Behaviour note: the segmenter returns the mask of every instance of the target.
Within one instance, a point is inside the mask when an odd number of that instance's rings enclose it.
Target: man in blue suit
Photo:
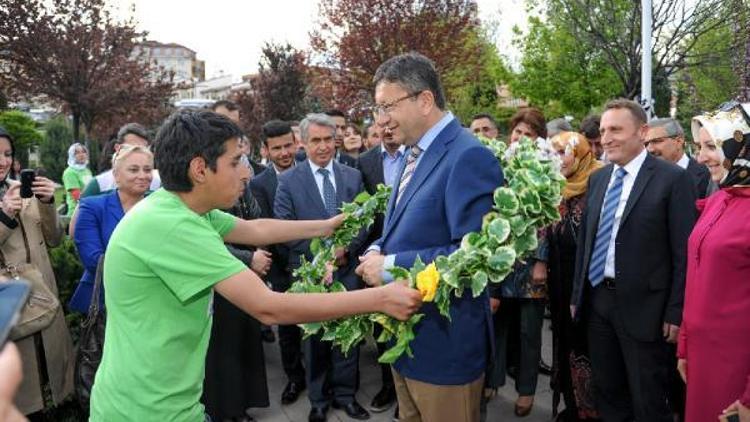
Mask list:
[[[503,183],[502,171],[492,153],[461,127],[457,119],[445,109],[445,99],[437,72],[429,59],[417,53],[410,53],[391,58],[380,66],[374,77],[376,106],[374,116],[378,125],[390,129],[395,139],[407,147],[406,158],[394,185],[386,216],[382,237],[371,246],[357,270],[368,284],[378,285],[391,279],[387,269],[394,266],[410,268],[418,256],[425,263],[432,262],[437,256],[449,254],[458,248],[464,234],[481,229],[482,218],[492,207],[494,190]],[[393,366],[401,421],[478,421],[480,416],[480,401],[491,336],[491,315],[486,292],[475,298],[467,291],[461,298],[452,298],[450,311],[452,322],[440,315],[433,303],[424,305],[421,310],[426,316],[415,328],[416,337],[411,346],[415,357],[401,357]]]
[[[330,117],[323,114],[310,114],[300,123],[301,137],[308,159],[278,176],[278,186],[274,203],[275,218],[291,220],[307,220],[326,219],[338,214],[342,203],[352,201],[364,188],[361,175],[358,170],[334,161],[336,125]],[[333,406],[343,408],[349,417],[356,419],[369,419],[369,414],[355,399],[358,374],[358,349],[352,350],[347,357],[337,348],[332,347],[330,342],[321,341],[319,335],[307,339],[304,343],[306,376],[311,407],[309,418],[310,422],[325,421],[330,399],[326,394],[327,386],[333,393]],[[357,258],[362,251],[367,234],[365,230],[346,247],[336,251],[336,265],[338,269],[334,275],[334,279],[343,283],[348,291],[362,287],[360,279],[354,272]],[[290,274],[300,265],[302,255],[311,261],[310,240],[288,242],[288,269]]]

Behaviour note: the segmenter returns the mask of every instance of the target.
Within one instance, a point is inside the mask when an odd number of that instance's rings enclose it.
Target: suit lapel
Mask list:
[[[614,166],[611,164],[601,170],[602,174],[599,181],[596,186],[592,186],[591,198],[590,203],[591,207],[588,211],[586,245],[590,248],[596,235],[597,230],[604,198],[611,176]]]
[[[373,159],[371,159],[369,164],[375,177],[375,181],[376,185],[385,183],[384,178],[383,155],[384,151],[382,145],[378,147],[378,154],[373,155]]]
[[[319,190],[310,166],[308,161],[303,162],[298,164],[299,167],[296,175],[302,187],[312,204],[314,203],[321,215],[327,215],[328,213],[319,192]]]
[[[439,133],[433,142],[424,154],[402,196],[401,200],[397,204],[398,187],[402,175],[405,169],[409,150],[404,151],[405,157],[402,161],[397,177],[394,181],[393,192],[390,198],[388,209],[389,210],[384,231],[383,238],[385,238],[403,213],[408,204],[418,189],[426,180],[444,156],[448,150],[448,144],[453,141],[456,135],[456,131],[461,129],[454,119]]]
[[[346,187],[344,179],[342,173],[341,165],[334,161],[333,164],[333,170],[336,188],[336,207],[340,208],[344,201],[346,197]]]
[[[649,155],[648,154],[634,182],[634,184],[628,199],[620,221],[620,227],[622,227],[632,209],[645,189],[645,188],[653,174],[654,170],[654,162],[655,158]]]
[[[119,221],[124,216],[124,212],[123,208],[116,190],[109,194],[106,200],[107,204],[106,203],[107,210],[110,215],[115,218],[115,221]]]

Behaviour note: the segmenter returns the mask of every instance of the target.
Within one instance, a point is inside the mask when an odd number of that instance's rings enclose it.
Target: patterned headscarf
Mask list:
[[[554,149],[558,151],[564,151],[565,155],[574,155],[573,171],[567,179],[567,182],[563,190],[563,198],[568,199],[580,195],[586,192],[587,185],[590,174],[604,165],[595,158],[589,142],[584,135],[574,132],[562,132],[552,137],[550,141]]]
[[[75,156],[77,148],[81,148],[86,151],[88,156],[88,151],[86,147],[81,143],[76,142],[69,147],[68,152],[68,166],[73,168],[76,170],[82,170],[86,169],[89,161],[87,155],[87,159],[85,163],[78,163]]]
[[[728,175],[721,181],[721,187],[736,186],[741,185],[750,187],[750,104],[740,104],[736,102],[731,102],[724,105],[717,111],[694,117],[691,126],[693,138],[698,139],[700,129],[705,128],[717,146],[721,157],[723,166],[729,170]]]

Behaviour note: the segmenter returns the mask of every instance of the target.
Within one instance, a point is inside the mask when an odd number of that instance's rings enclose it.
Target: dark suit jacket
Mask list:
[[[280,175],[274,205],[274,213],[276,218],[291,220],[316,220],[329,218],[310,167],[309,161],[306,160]],[[364,189],[360,172],[353,168],[338,163],[333,161],[333,170],[335,181],[338,207],[345,202],[350,202]],[[368,232],[364,230],[352,242],[348,248],[348,264],[344,267],[338,269],[335,275],[335,279],[342,282],[349,290],[361,287],[359,278],[354,272]],[[310,240],[302,240],[286,243],[289,250],[288,263],[287,268],[290,274],[301,264],[300,256],[304,255],[309,262],[313,257],[309,247]]]
[[[455,117],[437,136],[428,149],[424,152],[408,185],[404,191],[401,200],[396,204],[396,193],[390,196],[382,237],[376,242],[384,255],[395,254],[395,265],[410,269],[418,255],[427,264],[441,255],[446,256],[458,248],[464,235],[481,229],[483,216],[491,210],[493,203],[493,191],[503,183],[502,172],[493,154],[462,127]],[[424,382],[441,385],[461,385],[474,381],[485,372],[488,354],[492,344],[491,319],[488,295],[484,293],[475,298],[469,290],[461,298],[452,297],[450,306],[451,322],[439,314],[433,302],[424,304],[420,310],[425,316],[415,329],[416,338],[410,343],[415,358],[402,357],[395,362],[394,368],[403,376]],[[403,173],[404,161],[399,172]]]
[[[274,218],[273,208],[275,199],[278,182],[276,172],[272,164],[263,171],[252,179],[249,184],[251,190],[261,210],[261,218]],[[276,291],[286,291],[290,285],[290,276],[287,269],[288,250],[284,244],[269,245],[268,250],[272,255],[272,263],[268,273],[268,279]]]
[[[696,218],[696,211],[693,184],[687,172],[675,165],[647,155],[635,181],[624,211],[616,238],[615,255],[615,273],[617,310],[629,335],[640,341],[655,341],[662,336],[662,324],[666,322],[677,325],[681,323],[686,271],[687,241]],[[591,175],[589,180],[587,200],[579,234],[573,292],[571,302],[578,307],[578,316],[585,316],[588,311],[588,293],[591,289],[588,277],[589,264],[600,217],[602,204],[614,165],[610,164]]]
[[[691,157],[687,168],[686,170],[693,180],[696,191],[697,198],[702,199],[706,197],[708,185],[710,180],[710,173],[707,167],[699,163]]]
[[[365,190],[372,195],[376,191],[379,184],[384,184],[384,174],[382,152],[382,146],[377,146],[367,151],[358,158],[356,168],[361,172]],[[369,245],[379,239],[382,233],[384,218],[384,214],[378,214],[370,231],[366,244]]]

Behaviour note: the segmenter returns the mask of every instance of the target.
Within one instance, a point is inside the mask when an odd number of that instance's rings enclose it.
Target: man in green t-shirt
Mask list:
[[[103,358],[94,382],[90,412],[92,421],[204,421],[204,410],[200,401],[205,357],[211,329],[212,300],[214,292],[221,294],[235,305],[267,324],[287,324],[332,319],[360,313],[384,312],[404,320],[417,310],[421,301],[419,292],[397,283],[378,288],[334,294],[284,294],[271,291],[254,273],[227,251],[224,242],[254,245],[274,244],[299,239],[330,235],[342,220],[342,216],[320,221],[240,220],[218,210],[234,204],[249,176],[248,169],[240,163],[239,128],[227,118],[202,110],[177,112],[165,121],[159,131],[155,144],[155,160],[162,176],[163,189],[158,190],[129,211],[113,233],[106,252],[104,275],[106,290],[107,325]]]

